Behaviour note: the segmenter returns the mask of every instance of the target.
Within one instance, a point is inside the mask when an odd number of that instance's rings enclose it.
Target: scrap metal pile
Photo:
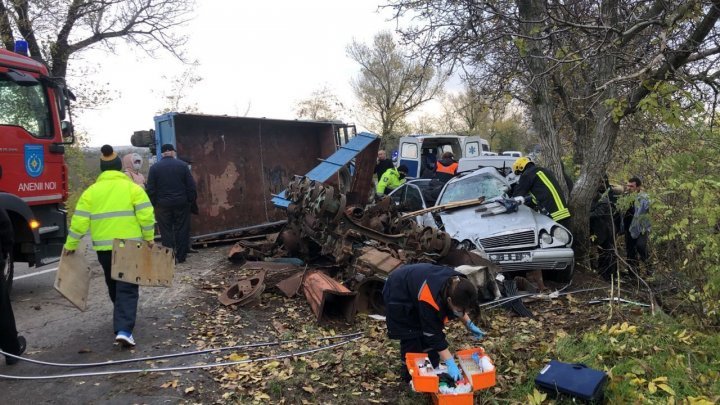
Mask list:
[[[450,235],[436,228],[419,226],[414,218],[401,216],[389,196],[367,207],[347,204],[345,195],[338,192],[334,187],[296,175],[289,185],[286,194],[290,203],[287,209],[288,220],[282,232],[267,235],[261,240],[241,240],[231,249],[229,259],[239,261],[255,260],[245,265],[263,269],[260,260],[299,260],[295,262],[285,262],[283,269],[297,272],[285,281],[267,283],[277,285],[287,296],[299,292],[301,285],[319,321],[333,315],[340,315],[351,322],[356,311],[384,313],[381,291],[389,273],[403,264],[422,262],[436,263],[454,266],[467,265],[481,267],[494,273],[498,269],[495,265],[479,256],[456,247]],[[497,287],[491,282],[489,299],[499,298]],[[272,263],[271,267],[277,268],[278,263]]]

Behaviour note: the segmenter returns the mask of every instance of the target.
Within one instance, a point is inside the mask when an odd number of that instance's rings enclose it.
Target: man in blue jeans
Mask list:
[[[152,246],[154,235],[154,219],[153,208],[145,191],[122,172],[122,161],[108,144],[101,147],[101,173],[95,183],[82,193],[71,221],[65,247],[64,255],[74,254],[82,237],[89,231],[91,235],[93,249],[96,250],[98,259],[103,269],[109,294],[114,307],[113,318],[113,326],[116,336],[115,341],[128,348],[136,345],[132,334],[135,324],[139,294],[139,285],[111,279],[112,253],[114,239],[144,241]]]

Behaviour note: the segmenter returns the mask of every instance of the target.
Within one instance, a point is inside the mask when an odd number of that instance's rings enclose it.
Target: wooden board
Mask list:
[[[86,311],[91,275],[90,267],[84,257],[84,249],[77,249],[73,255],[65,255],[63,251],[58,268],[54,285],[55,289],[81,311]]]
[[[171,286],[174,273],[174,255],[171,249],[155,244],[151,247],[145,242],[133,241],[125,241],[116,239],[113,244],[111,277],[115,280],[122,281],[143,286],[158,286],[167,287]]]
[[[482,204],[485,200],[484,196],[479,198],[473,199],[454,202],[436,206],[430,207],[404,214],[399,218],[402,219],[409,218],[415,216],[422,215],[429,212],[434,212],[457,208],[459,208]]]

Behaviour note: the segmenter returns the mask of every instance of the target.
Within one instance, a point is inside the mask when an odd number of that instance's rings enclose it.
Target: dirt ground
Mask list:
[[[429,396],[412,392],[398,382],[399,358],[397,343],[386,338],[384,322],[360,314],[352,325],[340,320],[319,327],[304,297],[285,298],[272,288],[263,292],[260,304],[250,307],[223,307],[217,300],[218,293],[244,273],[226,259],[228,245],[200,250],[178,267],[172,288],[143,288],[135,336],[139,346],[133,351],[122,350],[112,343],[111,308],[97,262],[93,261],[96,271],[91,288],[90,310],[81,314],[52,289],[52,281],[30,287],[17,282],[13,297],[19,330],[29,339],[28,356],[40,360],[72,363],[111,360],[255,343],[297,340],[291,343],[113,367],[113,369],[152,368],[246,360],[304,351],[340,341],[322,338],[362,331],[362,338],[337,347],[302,356],[266,360],[214,369],[28,381],[0,380],[3,402],[16,404],[63,403],[155,404],[176,403],[429,403]],[[473,341],[460,325],[449,325],[448,334],[453,350],[483,345],[497,366],[497,386],[476,396],[476,404],[503,398],[512,387],[529,383],[528,370],[539,369],[552,353],[552,343],[559,337],[586,330],[605,322],[609,315],[608,306],[587,304],[588,299],[607,296],[607,285],[594,276],[580,273],[570,287],[551,283],[547,284],[564,292],[598,287],[603,289],[564,295],[554,299],[537,299],[527,304],[535,319],[519,318],[503,308],[483,310],[481,327],[489,334],[482,342]],[[102,371],[109,368],[61,369],[24,363],[10,368],[0,364],[0,374],[35,375]],[[638,307],[614,311],[610,316],[619,318],[635,316],[646,310]]]

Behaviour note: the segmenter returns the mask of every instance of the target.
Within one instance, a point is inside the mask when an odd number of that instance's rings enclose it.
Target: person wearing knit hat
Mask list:
[[[102,155],[100,164],[101,172],[108,170],[113,170],[122,171],[122,162],[119,156],[113,150],[112,146],[106,144],[101,147],[101,151]]]
[[[135,347],[135,341],[132,334],[136,320],[139,291],[138,285],[112,279],[112,252],[114,239],[144,241],[149,245],[153,245],[155,224],[154,210],[148,196],[143,189],[122,172],[122,162],[110,145],[104,145],[101,149],[102,155],[100,163],[102,172],[94,183],[83,192],[79,199],[71,220],[63,255],[75,254],[81,238],[88,233],[100,264],[103,269],[110,299],[113,303],[113,324],[116,342],[125,347]]]

